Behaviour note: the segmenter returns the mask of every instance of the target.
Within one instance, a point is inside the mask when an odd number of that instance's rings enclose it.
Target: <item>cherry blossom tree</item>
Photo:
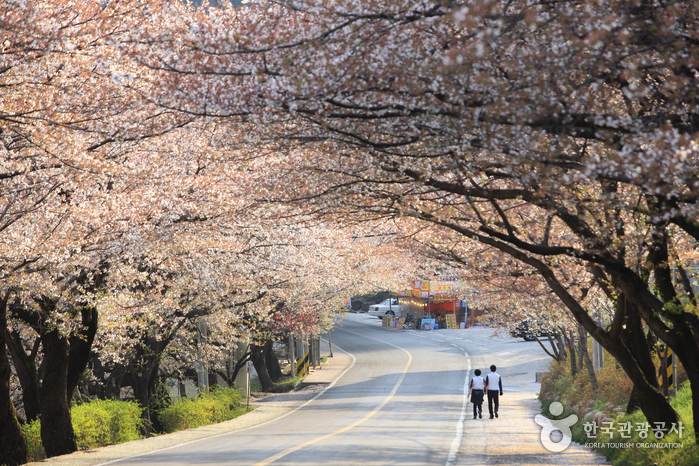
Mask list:
[[[476,251],[488,249],[494,265],[525,275],[538,274],[574,318],[616,358],[634,383],[641,407],[651,422],[677,422],[677,416],[660,392],[642,326],[646,325],[674,351],[685,366],[695,393],[699,393],[696,296],[691,284],[696,257],[698,176],[696,131],[697,7],[693,2],[557,2],[441,1],[281,2],[204,9],[177,2],[100,2],[85,0],[28,3],[6,0],[1,6],[3,100],[0,120],[3,144],[0,254],[5,306],[0,306],[3,338],[38,315],[52,326],[40,330],[42,345],[60,347],[55,357],[70,358],[72,341],[88,341],[102,308],[116,335],[130,345],[130,328],[165,341],[178,325],[153,333],[170,316],[217,316],[232,324],[249,314],[250,330],[264,332],[289,313],[330,309],[343,291],[369,285],[386,267],[368,260],[357,234],[288,228],[301,221],[330,222],[359,227],[380,220],[465,265]],[[67,372],[53,375],[62,389],[53,411],[42,410],[42,431],[49,456],[73,450],[68,410],[72,383]],[[8,392],[9,358],[0,358],[3,445],[11,445],[10,461],[21,462],[23,444]],[[596,322],[589,290],[604,294],[615,310],[608,324]],[[391,271],[414,274],[410,261],[391,262]],[[503,265],[503,252],[517,262]]]
[[[31,377],[21,379],[25,388],[36,378],[36,350],[28,355],[17,336],[25,333],[23,325],[33,326],[39,336],[45,372],[41,386],[24,400],[41,405],[42,435],[48,456],[76,450],[69,412],[71,394],[88,357],[98,318],[94,302],[112,261],[137,251],[142,238],[154,234],[146,228],[135,232],[136,226],[148,217],[148,209],[136,211],[147,203],[143,199],[122,197],[138,180],[128,163],[133,131],[137,128],[139,139],[154,137],[180,125],[159,110],[150,114],[142,112],[148,105],[137,93],[125,89],[109,60],[118,35],[131,29],[132,21],[142,21],[144,17],[140,2],[18,2],[7,0],[0,5],[3,99],[0,119],[3,155],[1,172],[2,234],[0,241],[1,271],[6,305],[2,306],[2,347],[13,345],[13,362]],[[12,464],[24,462],[26,448],[14,410],[3,410],[3,449],[3,458]],[[9,358],[1,358],[4,388],[9,372]],[[163,121],[158,134],[149,130],[153,121]],[[106,143],[119,139],[119,148],[106,147]],[[3,407],[7,405],[8,393],[2,389]],[[121,127],[113,124],[128,121]]]
[[[580,324],[618,360],[637,388],[641,407],[650,421],[673,423],[679,418],[661,393],[643,337],[642,321],[673,349],[687,369],[695,393],[699,391],[696,300],[687,267],[697,238],[697,158],[696,125],[697,5],[693,2],[568,2],[544,3],[473,0],[466,2],[286,2],[183,12],[176,27],[167,29],[164,16],[135,32],[142,42],[126,51],[149,72],[140,87],[157,104],[184,114],[229,120],[240,151],[271,154],[259,180],[265,198],[299,203],[325,219],[362,212],[366,218],[413,218],[429,229],[447,230],[507,254],[540,275]],[[610,325],[599,325],[576,291],[567,288],[563,270],[590,275],[616,307]],[[695,404],[694,420],[699,422],[699,404]]]

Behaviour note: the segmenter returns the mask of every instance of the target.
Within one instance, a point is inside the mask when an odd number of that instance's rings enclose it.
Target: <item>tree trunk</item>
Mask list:
[[[40,391],[41,405],[41,433],[42,441],[47,457],[59,456],[77,451],[77,446],[71,420],[70,403],[68,396],[68,385],[67,381],[69,360],[69,343],[66,337],[62,336],[57,329],[42,335],[45,363],[48,369],[43,379]]]
[[[232,373],[225,372],[220,370],[216,372],[225,380],[229,387],[233,387],[236,379],[240,371],[245,367],[248,360],[250,360],[251,351],[247,350],[244,354],[239,360],[238,359],[232,369]]]
[[[564,361],[567,359],[567,355],[565,341],[564,336],[565,338],[565,329],[561,328],[556,332],[556,336],[559,349],[560,361]]]
[[[70,335],[69,344],[70,344],[67,377],[67,396],[69,400],[72,399],[74,393],[90,360],[92,353],[92,345],[97,331],[98,319],[98,313],[95,307],[89,306],[85,306],[80,309],[82,321],[78,330]]]
[[[159,373],[159,366],[162,355],[178,331],[188,319],[182,319],[174,325],[166,336],[151,336],[147,334],[141,335],[141,342],[136,346],[136,350],[128,365],[128,370],[135,398],[143,409],[142,414],[144,425],[145,434],[150,435],[153,429],[151,403],[154,395]]]
[[[649,423],[662,422],[667,426],[678,422],[678,414],[657,387],[657,380],[653,374],[652,381],[647,378],[635,353],[621,341],[620,334],[626,314],[617,309],[610,329],[606,330],[600,327],[581,304],[558,279],[552,269],[542,261],[507,245],[486,237],[478,236],[479,241],[494,246],[517,259],[536,268],[551,289],[571,312],[576,321],[580,324],[618,361],[637,389],[640,405]],[[643,308],[644,302],[658,301],[656,297],[647,293],[647,286],[639,280],[627,280],[617,284],[617,278],[625,278],[622,271],[611,268],[610,272],[615,290],[620,290],[626,295],[633,293],[632,298],[639,308],[629,308],[629,313],[640,312],[644,319],[658,336],[663,333],[663,324],[654,314],[655,310],[648,304]],[[693,339],[684,337],[686,341],[674,338],[671,346],[680,357],[681,350],[684,356],[696,356],[697,343]],[[608,288],[608,277],[602,269],[593,266],[592,270],[598,282],[603,289]],[[687,364],[695,364],[699,375],[699,358],[694,357],[692,361],[687,357],[681,360],[688,373],[692,370]],[[693,403],[696,426],[699,425],[699,403]],[[693,331],[687,331],[685,335],[693,335]],[[685,313],[682,318],[692,318]],[[668,319],[672,319],[672,314],[668,314]],[[632,279],[636,274],[629,274]],[[683,344],[687,344],[687,348],[683,348]],[[697,389],[699,390],[699,377]]]
[[[251,358],[261,384],[263,392],[270,392],[273,386],[273,382],[267,371],[267,367],[265,361],[265,347],[251,344]]]
[[[7,331],[6,335],[8,348],[12,356],[12,360],[19,380],[22,391],[24,409],[26,421],[30,422],[40,418],[41,411],[40,396],[40,386],[38,372],[36,365],[36,353],[40,344],[40,339],[36,338],[33,348],[32,353],[28,355],[25,351],[21,337],[17,331],[13,330],[12,332]]]
[[[620,364],[634,385],[639,405],[651,426],[656,422],[664,422],[667,427],[679,421],[677,413],[663,394],[659,387],[653,366],[651,378],[647,374],[647,367],[643,368],[643,350],[632,351],[623,343],[630,338],[621,336],[623,338],[600,338],[600,342],[603,346]],[[628,324],[626,329],[623,333],[630,331]]]
[[[683,339],[678,338],[677,344],[672,348],[685,369],[690,385],[692,392],[693,404],[692,402],[693,421],[699,425],[699,357],[697,354],[697,344],[695,338],[687,337]],[[686,335],[692,335],[688,329]],[[699,328],[699,324],[692,328]]]
[[[140,365],[135,367],[130,368],[131,376],[133,381],[132,386],[135,400],[137,401],[142,409],[141,417],[144,422],[144,434],[149,435],[152,433],[151,419],[150,416],[149,401],[150,397],[148,391],[148,372],[143,366],[145,365]]]
[[[601,328],[581,305],[556,278],[551,269],[540,261],[527,256],[514,253],[515,257],[521,258],[527,263],[537,268],[551,288],[571,312],[578,323],[582,325],[620,364],[636,388],[640,405],[648,421],[652,426],[656,422],[665,422],[666,426],[677,423],[679,419],[677,413],[659,389],[653,370],[653,374],[650,379],[646,375],[645,364],[637,358],[639,353],[626,346],[623,336],[623,327],[624,317],[640,311],[635,307],[616,309],[614,322],[608,331]],[[690,369],[685,364],[688,374]],[[647,344],[644,349],[649,352]],[[695,415],[699,410],[695,409]]]
[[[10,382],[11,368],[6,349],[7,325],[7,305],[8,297],[6,293],[0,300],[0,458],[0,462],[9,466],[24,464],[28,461],[27,439],[22,429],[10,396]]]
[[[547,336],[549,343],[551,347],[551,351],[548,350],[544,344],[534,332],[533,336],[534,338],[546,354],[556,361],[560,362],[564,362],[565,358],[561,356],[561,351],[557,346],[559,341],[557,336],[547,332]]]
[[[121,364],[117,364],[110,373],[106,381],[104,393],[106,399],[110,399],[121,400],[121,394],[122,382],[127,370],[126,366]]]
[[[631,311],[626,320],[626,327],[621,333],[621,340],[635,357],[646,378],[652,386],[663,392],[658,382],[654,360],[643,327],[642,321],[635,308],[632,308],[632,304],[626,304]]]
[[[154,392],[155,382],[159,366],[156,359],[159,358],[159,354],[150,354],[148,355],[141,355],[136,359],[140,364],[130,364],[129,370],[133,381],[132,386],[134,392],[134,396],[143,410],[141,416],[144,422],[144,435],[151,435],[153,432],[153,424],[151,416],[151,399]]]
[[[279,380],[283,375],[280,367],[279,362],[273,350],[274,341],[268,341],[265,345],[265,364],[267,368],[268,373],[272,381],[275,382]]]
[[[621,271],[610,272],[615,288],[622,290],[625,304],[634,304],[629,313],[638,315],[658,337],[676,353],[686,370],[688,375],[699,372],[699,346],[696,339],[692,337],[699,326],[699,320],[696,315],[686,312],[667,312],[663,303],[675,304],[672,289],[671,273],[665,266],[654,270],[657,289],[662,297],[662,301],[649,290],[647,282],[635,274]],[[650,364],[640,363],[646,379],[655,393],[644,393],[646,386],[637,387],[639,404],[651,425],[655,422],[665,422],[666,426],[679,422],[679,416],[660,389],[652,359]],[[655,249],[649,256],[656,255],[654,262],[658,264],[667,264],[665,245],[655,243]],[[692,406],[694,422],[699,422],[699,404],[696,399],[699,379],[693,387],[693,400]],[[644,346],[639,345],[641,357],[645,359],[645,354],[650,354],[647,338]],[[660,316],[664,316],[672,325],[671,329]],[[627,370],[627,374],[636,385],[636,381]],[[658,415],[657,419],[652,419],[650,415]],[[653,400],[662,405],[650,404]]]
[[[699,375],[695,371],[690,374],[690,370],[687,370],[688,379],[690,383],[690,387],[693,394],[699,393]],[[696,400],[695,395],[693,397],[692,410],[694,423],[699,419],[699,404]]]
[[[157,415],[159,411],[171,405],[172,401],[169,395],[167,387],[159,372],[159,363],[158,368],[154,372],[154,384],[150,391],[152,394],[150,397],[149,410],[155,415],[151,415],[152,425],[154,431],[162,434],[165,430],[165,427]]]
[[[583,346],[582,336],[585,335],[584,329],[577,323],[576,330],[578,336],[577,353],[577,365],[580,371],[582,372],[584,365],[583,347],[586,349],[587,347],[586,340]]]
[[[640,408],[640,406],[635,385],[632,389],[628,403],[626,409],[626,414],[631,414]]]
[[[571,370],[571,376],[575,377],[578,373],[577,362],[577,358],[574,337],[571,329],[568,335],[565,333],[563,334],[567,344],[569,351],[569,355]]]
[[[108,399],[121,400],[121,388],[123,379],[127,372],[127,368],[122,364],[114,364],[114,366],[108,368],[103,366],[98,355],[93,354],[92,359],[92,372],[97,380],[91,387],[90,394],[100,399]]]
[[[586,367],[590,380],[591,384],[593,390],[598,390],[598,383],[596,375],[595,369],[591,360],[587,344],[587,340],[588,336],[585,330],[582,325],[578,325],[579,341],[580,341],[579,346],[580,355],[585,367]]]

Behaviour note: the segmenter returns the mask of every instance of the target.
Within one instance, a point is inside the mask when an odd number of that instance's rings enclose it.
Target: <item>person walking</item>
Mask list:
[[[474,370],[475,376],[470,380],[468,395],[473,405],[473,418],[476,419],[478,417],[482,419],[482,404],[484,399],[485,383],[484,379],[481,376],[481,370],[479,369]]]
[[[487,389],[488,404],[490,419],[498,416],[499,400],[499,396],[503,395],[502,383],[501,378],[496,372],[496,366],[491,364],[490,368],[491,372],[485,379],[485,385]]]

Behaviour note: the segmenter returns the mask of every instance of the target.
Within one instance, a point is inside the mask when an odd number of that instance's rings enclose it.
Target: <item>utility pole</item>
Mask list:
[[[330,352],[329,357],[333,358],[333,353],[331,337],[331,332],[332,331],[328,330],[328,336],[329,350]]]

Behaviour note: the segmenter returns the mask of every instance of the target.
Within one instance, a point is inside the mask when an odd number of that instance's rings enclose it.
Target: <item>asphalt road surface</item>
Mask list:
[[[397,330],[381,327],[379,319],[362,314],[350,314],[332,331],[333,350],[345,363],[330,385],[311,387],[305,399],[271,417],[246,426],[244,418],[253,419],[256,411],[224,424],[223,431],[205,431],[205,438],[180,437],[151,451],[136,442],[130,451],[128,444],[103,449],[110,455],[86,452],[50,460],[55,464],[243,465],[462,465],[511,464],[515,465],[566,464],[574,465],[605,464],[604,458],[574,443],[561,453],[551,453],[541,443],[541,427],[533,421],[540,410],[536,396],[539,386],[535,381],[535,373],[546,370],[549,359],[536,342],[519,341],[493,329],[479,328],[426,331]],[[491,363],[497,365],[505,392],[501,399],[500,418],[488,420],[486,402],[484,419],[473,420],[472,407],[465,396],[467,382],[477,367],[486,374]]]

